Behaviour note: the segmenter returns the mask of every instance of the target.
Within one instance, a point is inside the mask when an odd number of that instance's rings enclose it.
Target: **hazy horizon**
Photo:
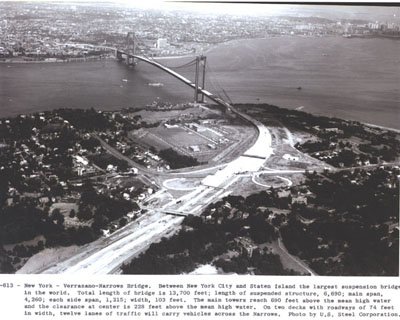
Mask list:
[[[337,20],[338,19],[355,19],[393,23],[400,23],[400,7],[396,7],[394,2],[393,7],[385,6],[366,6],[361,3],[355,6],[343,5],[326,5],[300,4],[296,5],[288,4],[265,4],[243,3],[234,3],[234,1],[229,3],[210,3],[178,2],[158,0],[137,1],[121,0],[114,0],[100,1],[94,0],[56,1],[32,0],[30,1],[21,1],[21,3],[47,3],[76,6],[83,5],[108,6],[113,6],[164,11],[181,11],[194,12],[202,14],[234,15],[239,16],[281,16],[304,17],[317,17]],[[0,0],[0,3],[12,3],[16,4],[20,1]]]

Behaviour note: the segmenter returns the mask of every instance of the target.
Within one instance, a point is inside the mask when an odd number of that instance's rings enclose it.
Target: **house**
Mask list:
[[[341,130],[335,127],[331,127],[333,128],[326,128],[325,131],[328,132],[334,132],[338,134],[342,134],[344,133],[343,130]]]
[[[112,165],[113,164],[109,164],[106,169],[108,171],[106,172],[112,173],[117,171],[117,167]]]
[[[191,145],[193,146],[189,146],[189,149],[193,152],[199,152],[200,151],[200,147],[196,145]]]
[[[131,175],[135,175],[138,174],[138,169],[133,167],[131,167],[128,171],[127,173]]]
[[[296,161],[300,160],[299,159],[299,157],[293,156],[289,154],[284,154],[283,157],[285,160]]]
[[[292,205],[296,203],[298,204],[302,204],[307,205],[307,197],[300,195],[299,196],[293,197],[291,203]]]
[[[249,256],[250,257],[252,257],[253,250],[258,248],[257,247],[257,246],[252,243],[252,241],[247,238],[243,237],[238,237],[236,241],[243,249],[241,250],[245,250]]]
[[[285,198],[289,196],[290,195],[290,191],[288,190],[281,190],[277,192],[278,199],[279,198]]]

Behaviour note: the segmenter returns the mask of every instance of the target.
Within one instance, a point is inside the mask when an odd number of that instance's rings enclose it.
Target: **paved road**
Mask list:
[[[114,233],[109,237],[99,239],[94,242],[84,246],[73,256],[57,263],[38,272],[38,273],[63,274],[85,274],[89,275],[110,273],[133,255],[137,255],[145,249],[152,243],[161,239],[161,237],[176,229],[181,223],[183,218],[164,214],[160,212],[149,212],[137,220],[130,223],[128,225]]]
[[[309,274],[312,276],[317,276],[317,274],[312,270],[302,261],[297,257],[292,255],[288,252],[281,239],[281,237],[279,237],[278,240],[278,244],[280,249],[292,260],[296,263],[302,268]]]

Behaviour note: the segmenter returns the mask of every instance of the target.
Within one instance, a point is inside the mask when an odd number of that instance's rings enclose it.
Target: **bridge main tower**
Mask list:
[[[194,100],[196,103],[199,102],[199,88],[200,76],[200,72],[202,73],[202,77],[201,78],[202,84],[201,89],[205,89],[205,83],[206,63],[206,56],[201,55],[196,57],[196,61],[195,82],[195,87]],[[201,97],[201,102],[204,103],[204,95],[202,92]]]
[[[134,33],[135,32],[128,32],[126,39],[127,51],[126,50],[127,56],[126,61],[127,65],[131,66],[135,66],[137,62],[136,63],[135,58],[132,56],[136,54],[137,40],[137,39]]]

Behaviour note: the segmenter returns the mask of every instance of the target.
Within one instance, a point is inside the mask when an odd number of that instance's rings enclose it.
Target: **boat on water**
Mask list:
[[[122,79],[123,82],[128,82],[128,79]]]
[[[148,83],[148,86],[159,87],[161,87],[165,84],[161,83]]]

